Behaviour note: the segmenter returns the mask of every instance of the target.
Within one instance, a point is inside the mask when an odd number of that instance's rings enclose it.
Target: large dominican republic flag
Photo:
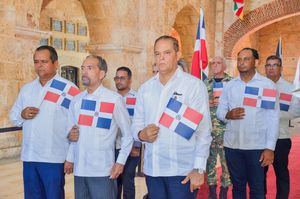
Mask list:
[[[288,93],[282,93],[284,92],[280,93],[279,98],[279,106],[281,111],[288,111],[292,100],[292,94]]]
[[[166,108],[161,117],[159,123],[164,126],[168,128],[184,138],[188,140],[190,139],[201,121],[203,117],[203,115],[195,110],[187,106],[176,99],[174,98],[170,98]]]
[[[267,109],[275,109],[276,100],[276,96],[277,94],[275,89],[263,88],[254,87],[246,86],[245,89],[243,101],[243,105],[247,106],[256,107]]]
[[[96,100],[83,99],[81,103],[81,107],[80,112],[78,119],[78,125],[89,126],[93,127],[106,129],[110,129],[114,108],[115,103],[106,102],[94,101]]]
[[[56,79],[53,79],[48,89],[44,98],[44,100],[55,103],[57,103],[64,107],[64,108],[69,109],[70,103],[73,97],[75,96],[81,92],[79,89],[64,82]]]
[[[233,10],[234,10],[235,15],[239,17],[241,19],[243,19],[243,14],[244,4],[244,0],[233,0],[234,4]]]
[[[200,17],[197,30],[196,40],[195,44],[193,57],[192,62],[191,73],[192,75],[201,79],[204,80],[208,77],[208,59],[206,45],[206,36],[205,27],[204,14],[202,9],[200,9]]]

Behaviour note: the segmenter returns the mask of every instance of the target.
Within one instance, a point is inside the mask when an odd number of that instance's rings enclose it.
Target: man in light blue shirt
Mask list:
[[[255,49],[245,48],[238,53],[237,65],[240,75],[228,83],[223,90],[219,103],[217,111],[217,117],[226,123],[226,128],[224,136],[224,143],[225,155],[233,186],[233,199],[242,199],[246,198],[246,186],[248,182],[250,189],[250,198],[264,199],[264,167],[273,163],[274,155],[274,150],[278,136],[279,110],[275,105],[276,99],[276,86],[272,81],[261,75],[256,71],[256,67],[259,57],[258,53]]]

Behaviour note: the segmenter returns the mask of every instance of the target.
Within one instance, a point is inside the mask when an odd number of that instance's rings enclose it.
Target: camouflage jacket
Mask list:
[[[212,131],[212,135],[215,134],[225,133],[224,132],[225,128],[225,124],[222,121],[218,120],[216,116],[217,106],[213,106],[215,107],[210,107],[210,111],[212,124],[213,129]],[[209,100],[213,99],[213,83],[215,82],[215,78],[213,76],[212,78],[206,79],[204,82],[208,90]],[[222,82],[229,82],[232,78],[232,77],[225,73],[225,77],[223,78]]]

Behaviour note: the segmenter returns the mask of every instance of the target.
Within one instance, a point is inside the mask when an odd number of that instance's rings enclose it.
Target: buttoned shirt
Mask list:
[[[101,85],[92,94],[85,91],[75,97],[70,106],[70,110],[68,119],[68,128],[70,129],[76,124],[79,128],[79,138],[77,142],[72,142],[70,146],[67,158],[67,161],[74,162],[74,176],[93,177],[102,177],[109,176],[115,161],[115,145],[118,128],[120,128],[122,133],[121,144],[121,149],[116,162],[124,165],[132,147],[133,140],[130,128],[131,123],[130,120],[129,115],[125,106],[122,96],[115,92],[108,89]],[[81,113],[82,101],[87,100],[96,101],[98,105],[102,102],[114,104],[112,115],[110,117],[111,119],[110,128],[99,128],[94,125],[101,113],[97,111],[102,107],[95,106],[97,107],[93,113],[95,117],[93,123],[91,126],[79,124],[79,118]]]
[[[10,112],[10,118],[14,125],[23,127],[21,158],[22,161],[61,163],[65,161],[69,145],[67,137],[68,133],[67,128],[67,117],[68,109],[67,109],[59,104],[44,100],[43,100],[54,78],[55,79],[76,87],[74,84],[59,76],[60,75],[55,75],[55,77],[47,82],[43,87],[38,78],[31,82],[24,85],[21,89],[16,101],[13,106]],[[39,108],[39,111],[35,118],[26,120],[21,117],[21,111],[27,107],[34,107]]]
[[[203,82],[178,68],[170,80],[163,86],[159,79],[159,74],[153,77],[142,85],[138,92],[132,127],[134,138],[139,141],[138,133],[148,125],[152,123],[160,127],[157,139],[152,143],[145,142],[144,167],[144,174],[151,176],[184,176],[191,172],[193,168],[206,170],[206,163],[209,153],[209,148],[211,141],[211,123],[209,111],[208,96],[207,90]],[[168,128],[159,124],[159,120],[166,108],[167,104],[171,97],[176,97],[177,100],[203,114],[203,118],[198,127],[189,140],[184,138]]]
[[[226,123],[226,128],[224,136],[224,146],[229,148],[250,150],[255,149],[269,149],[274,150],[278,136],[279,114],[278,106],[274,109],[267,109],[243,105],[244,94],[246,86],[253,87],[257,87],[261,89],[276,89],[275,84],[270,80],[256,72],[252,79],[247,83],[241,80],[240,76],[228,82],[225,86],[222,92],[217,110],[217,117]],[[238,107],[243,107],[245,111],[245,115],[243,119],[235,120],[227,120],[226,117],[227,112]]]
[[[300,117],[300,101],[297,97],[293,96],[291,102],[290,106],[288,110],[289,111],[280,111],[280,115],[279,132],[279,139],[283,139],[290,138],[289,125],[289,120],[296,118],[296,117]],[[292,91],[295,90],[294,85],[290,83],[282,78],[280,78],[276,83],[276,85],[278,93],[278,97],[279,99],[280,93],[284,93],[292,95]],[[279,100],[277,100],[277,106],[279,104]]]
[[[136,98],[137,94],[138,93],[134,90],[130,89],[128,93],[125,93],[127,94],[123,96],[123,98],[126,105],[126,99],[129,98]],[[116,143],[116,149],[120,149],[121,147],[121,135],[122,135],[120,131],[120,128],[118,131]],[[140,148],[141,146],[141,142],[137,141],[134,141],[133,146],[136,147]],[[129,117],[132,119],[132,116]],[[133,106],[132,108],[134,108]]]

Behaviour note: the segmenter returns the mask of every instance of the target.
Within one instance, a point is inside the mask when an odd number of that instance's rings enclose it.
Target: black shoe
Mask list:
[[[219,199],[227,199],[228,187],[224,187],[222,185],[220,191],[219,195]]]
[[[217,195],[216,191],[217,185],[210,185],[209,188],[209,195],[208,199],[217,199]]]

